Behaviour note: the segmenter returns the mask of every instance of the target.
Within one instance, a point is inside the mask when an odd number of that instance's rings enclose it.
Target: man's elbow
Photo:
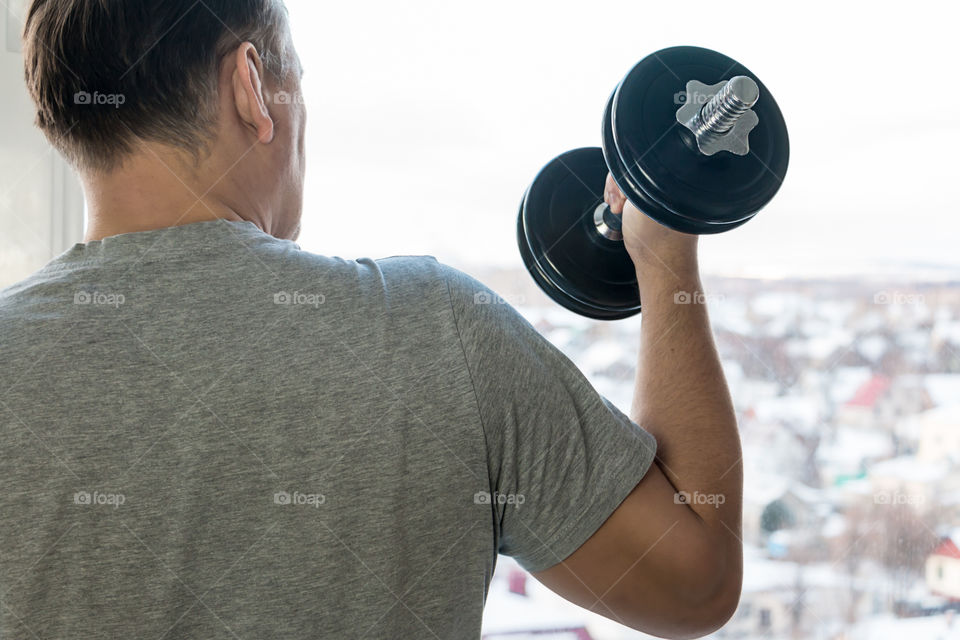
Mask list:
[[[692,605],[697,612],[693,617],[696,626],[687,637],[700,637],[714,632],[722,627],[732,618],[738,607],[741,593],[743,576],[743,556],[742,547],[727,530],[711,536],[701,538],[698,545],[692,545],[695,550],[691,552],[692,563],[686,567],[689,578],[689,591],[695,600]]]
[[[743,571],[741,554],[728,549],[718,553],[717,549],[704,546],[696,553],[689,554],[683,562],[678,562],[672,575],[673,583],[670,587],[672,606],[668,607],[669,611],[661,611],[660,622],[652,629],[649,620],[628,623],[632,628],[666,638],[682,640],[704,637],[720,629],[732,618],[738,608],[741,592]]]
[[[743,570],[742,555],[727,549],[727,553],[713,555],[713,562],[703,562],[704,570],[700,577],[702,588],[697,590],[698,600],[689,605],[692,613],[690,626],[680,638],[698,638],[719,630],[732,618],[738,607],[741,594]]]
[[[690,640],[704,637],[721,629],[733,616],[739,604],[740,592],[739,588],[716,596],[713,601],[697,603],[684,603],[679,607],[666,619],[661,618],[658,623],[652,624],[650,618],[645,616],[638,619],[620,618],[621,622],[635,630],[671,640]]]
[[[673,637],[683,640],[702,637],[717,631],[729,622],[738,608],[740,597],[740,585],[738,579],[736,587],[730,587],[723,593],[717,595],[712,601],[703,603],[691,618],[690,623],[687,628],[679,630],[681,634]]]

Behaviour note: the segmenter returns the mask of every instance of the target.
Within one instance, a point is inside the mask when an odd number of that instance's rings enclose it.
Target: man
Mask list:
[[[636,629],[674,638],[701,636],[723,625],[737,606],[741,579],[739,443],[734,415],[703,305],[676,305],[676,292],[700,292],[696,239],[657,226],[626,202],[611,181],[606,198],[624,216],[626,245],[637,266],[645,306],[632,421],[598,395],[575,367],[506,305],[477,304],[493,295],[482,284],[429,258],[345,261],[303,252],[297,245],[303,188],[305,109],[298,98],[301,71],[280,0],[170,0],[155,3],[35,0],[28,9],[25,37],[26,76],[41,130],[76,167],[84,184],[89,212],[87,239],[0,297],[0,482],[0,596],[0,637],[298,638],[477,638],[486,591],[498,553],[512,555],[540,581],[566,598]]]

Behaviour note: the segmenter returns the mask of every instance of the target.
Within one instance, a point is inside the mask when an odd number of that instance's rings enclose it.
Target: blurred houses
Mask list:
[[[958,396],[955,404],[932,409],[917,416],[915,426],[919,441],[917,452],[917,457],[919,461],[934,463],[944,461],[950,462],[953,466],[960,462],[960,396]]]
[[[960,603],[960,529],[943,539],[927,559],[925,565],[925,576],[926,584],[931,593],[948,598],[952,601]]]
[[[960,541],[952,532],[960,530],[960,284],[876,286],[866,282],[818,282],[717,279],[707,283],[709,307],[718,346],[739,419],[743,446],[745,571],[743,597],[736,616],[715,638],[744,639],[884,640],[888,638],[960,638],[960,621],[954,621],[954,608],[960,609]],[[539,292],[525,273],[499,274],[495,291],[520,306],[520,313],[581,368],[598,390],[626,412],[631,405],[641,318],[615,323],[591,322],[556,307]],[[511,560],[503,559],[491,587],[484,632],[488,638],[590,638],[597,640],[647,638],[566,603],[533,580],[521,584]]]
[[[873,429],[890,423],[889,419],[896,415],[897,408],[889,402],[885,402],[892,381],[887,377],[882,375],[874,375],[858,388],[852,397],[843,404],[836,417],[837,424],[841,426],[864,429]]]

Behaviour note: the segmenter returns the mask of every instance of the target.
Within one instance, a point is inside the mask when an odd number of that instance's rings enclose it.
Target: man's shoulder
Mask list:
[[[421,278],[435,279],[444,277],[445,266],[432,256],[424,255],[420,256],[410,255],[397,255],[376,259],[362,259],[357,262],[369,262],[376,266],[385,273]]]
[[[476,288],[475,281],[465,273],[440,261],[436,257],[428,255],[396,255],[374,259],[367,257],[352,259],[347,259],[300,251],[293,265],[288,263],[285,272],[304,271],[316,272],[325,268],[334,268],[342,274],[351,273],[359,279],[367,278],[375,280],[387,287],[399,287],[404,288],[437,286],[445,289]]]
[[[347,269],[372,270],[398,272],[406,272],[413,274],[436,275],[444,266],[433,256],[398,255],[375,259],[370,257],[348,258],[302,250],[295,251],[291,261],[291,254],[287,252],[280,254],[280,258],[288,262],[294,261],[298,263],[292,267],[310,269],[337,266]]]
[[[395,282],[399,280],[407,285],[422,287],[437,287],[442,289],[458,316],[462,313],[465,307],[473,307],[478,304],[486,304],[486,301],[498,301],[502,303],[503,299],[484,284],[464,271],[444,263],[431,256],[397,256],[375,261],[382,271]]]
[[[469,276],[429,255],[397,255],[375,259],[367,257],[347,259],[300,251],[293,255],[287,254],[277,269],[283,281],[290,283],[311,283],[316,286],[323,286],[343,297],[352,299],[359,305],[368,304],[373,305],[386,304],[395,310],[404,307],[425,312],[429,309],[449,308],[452,301],[462,296],[461,291],[472,290],[477,287],[468,284],[473,281]]]
[[[52,274],[43,269],[31,274],[16,282],[0,287],[0,312],[16,307],[19,302],[25,298],[29,298],[31,293],[44,285],[48,286],[56,281],[56,274]]]

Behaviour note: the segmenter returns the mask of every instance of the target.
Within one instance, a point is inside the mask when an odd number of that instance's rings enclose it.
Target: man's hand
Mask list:
[[[622,215],[623,225],[624,245],[642,277],[653,278],[659,273],[663,273],[668,277],[672,274],[676,277],[680,271],[684,275],[697,268],[696,257],[699,237],[681,233],[667,228],[641,212],[629,201],[616,184],[612,175],[608,175],[604,196],[606,202],[615,214]],[[641,279],[641,290],[644,283]]]

